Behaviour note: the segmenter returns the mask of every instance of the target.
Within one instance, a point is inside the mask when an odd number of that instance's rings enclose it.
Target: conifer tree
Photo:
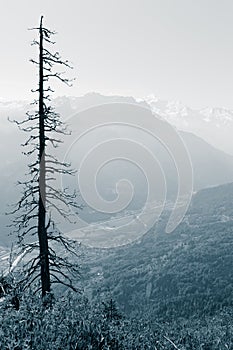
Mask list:
[[[60,283],[76,290],[71,276],[77,276],[78,270],[77,264],[71,263],[68,257],[69,253],[77,255],[74,244],[57,229],[54,219],[51,215],[51,209],[70,221],[71,207],[79,208],[75,193],[70,194],[66,189],[60,190],[54,184],[56,174],[73,175],[74,171],[70,168],[70,164],[60,161],[53,153],[49,153],[49,144],[55,148],[62,142],[61,137],[69,134],[65,125],[58,114],[51,105],[51,94],[55,91],[51,88],[50,81],[56,79],[70,86],[70,81],[63,77],[63,73],[58,72],[59,67],[72,68],[68,61],[63,60],[58,52],[52,52],[51,48],[55,43],[52,37],[57,34],[44,26],[42,15],[39,27],[32,29],[38,31],[39,39],[32,42],[39,50],[38,60],[31,59],[31,62],[37,66],[39,79],[38,88],[32,91],[38,95],[37,99],[32,104],[37,107],[34,113],[28,112],[25,119],[21,121],[14,121],[22,131],[28,132],[29,136],[23,146],[28,149],[23,153],[32,159],[28,165],[29,171],[25,181],[19,183],[23,188],[23,195],[12,212],[15,216],[12,224],[16,229],[21,250],[30,257],[24,265],[26,274],[22,282],[29,286],[39,279],[40,283],[39,289],[44,297],[50,293],[52,283]],[[67,254],[60,256],[56,251],[57,244],[61,244]],[[35,243],[29,236],[38,236]]]

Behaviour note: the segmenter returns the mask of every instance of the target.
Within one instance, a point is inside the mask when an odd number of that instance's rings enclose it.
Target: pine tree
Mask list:
[[[37,254],[30,258],[24,266],[26,274],[22,281],[29,287],[40,278],[40,288],[43,297],[49,294],[53,283],[60,283],[75,290],[71,275],[76,276],[78,272],[78,265],[70,262],[66,254],[59,256],[56,252],[57,243],[61,244],[66,252],[77,255],[74,244],[69,240],[56,228],[56,224],[51,214],[51,209],[70,221],[71,207],[79,208],[75,193],[70,194],[67,190],[60,190],[53,184],[57,174],[73,175],[75,172],[70,168],[70,164],[59,161],[52,153],[48,153],[49,145],[55,148],[62,142],[61,137],[68,134],[66,126],[61,120],[60,116],[51,105],[51,95],[54,91],[50,86],[50,80],[54,78],[59,80],[63,83],[70,85],[70,81],[63,77],[63,73],[54,72],[54,68],[61,66],[72,68],[67,61],[63,61],[58,52],[51,52],[50,47],[56,43],[51,39],[56,33],[46,28],[43,24],[43,15],[38,28],[32,28],[39,33],[39,39],[32,42],[39,50],[39,61],[32,59],[31,62],[36,65],[39,73],[38,89],[32,91],[38,94],[38,98],[32,103],[38,108],[35,113],[28,112],[25,119],[21,121],[14,121],[20,129],[30,134],[23,146],[28,149],[23,153],[33,159],[28,165],[29,170],[26,180],[18,183],[23,186],[23,193],[12,213],[16,214],[12,224],[16,229],[19,244],[22,251],[30,256],[36,250]],[[28,236],[37,236],[38,240],[32,243]]]
[[[103,308],[103,313],[106,319],[110,320],[111,321],[116,320],[120,320],[122,317],[119,311],[118,310],[117,306],[115,301],[111,298],[109,301],[105,302],[103,302],[104,310]]]

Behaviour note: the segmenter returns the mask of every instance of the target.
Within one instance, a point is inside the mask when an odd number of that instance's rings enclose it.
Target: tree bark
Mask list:
[[[44,107],[44,79],[43,56],[43,16],[41,17],[40,28],[39,65],[39,158],[40,162],[39,169],[39,202],[38,225],[38,235],[40,250],[41,277],[42,289],[42,297],[46,296],[50,291],[50,282],[49,259],[49,254],[47,233],[46,224],[46,178],[45,155],[45,133],[44,120],[45,116]]]

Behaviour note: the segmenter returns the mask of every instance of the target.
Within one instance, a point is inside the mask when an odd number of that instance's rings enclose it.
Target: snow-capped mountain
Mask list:
[[[184,105],[179,101],[168,101],[160,99],[154,95],[150,95],[144,98],[136,99],[132,97],[118,96],[104,96],[98,93],[90,93],[79,97],[68,97],[64,96],[55,98],[53,102],[56,109],[62,115],[66,118],[78,111],[97,105],[108,103],[120,102],[137,103],[151,108],[151,110],[162,118],[166,120],[180,130],[190,132],[202,138],[213,146],[229,154],[233,155],[233,143],[232,139],[233,131],[233,110],[222,108],[214,108],[210,107],[198,110],[190,108]],[[0,98],[0,106],[1,128],[8,128],[7,116],[13,119],[23,117],[27,110],[32,110],[35,106],[30,105],[29,101],[7,101]]]
[[[219,113],[214,110],[195,111],[186,107],[179,103],[167,102],[152,97],[138,101],[132,97],[114,96],[105,96],[95,93],[91,93],[80,97],[60,97],[53,100],[54,109],[65,119],[69,121],[69,117],[90,107],[117,102],[135,104],[146,107],[150,106],[152,110],[181,130],[187,130],[180,133],[188,149],[192,163],[194,179],[194,191],[209,187],[227,183],[233,181],[233,157],[211,146],[210,144],[216,146],[216,139],[222,147],[220,140],[231,143],[231,132],[232,124],[229,113],[228,120],[229,126],[222,122],[220,127],[215,126],[218,119],[223,120]],[[17,126],[7,121],[7,117],[19,120],[24,118],[26,111],[35,107],[26,102],[14,102],[0,101],[0,118],[1,122],[0,137],[3,146],[0,150],[1,163],[0,168],[0,220],[2,228],[2,233],[0,239],[0,244],[5,245],[11,240],[8,236],[9,230],[8,226],[10,217],[3,214],[9,211],[8,205],[16,202],[20,196],[20,187],[15,185],[18,180],[22,180],[27,169],[28,158],[21,154],[22,150],[20,146],[25,140],[26,134],[18,130]],[[98,185],[103,196],[112,200],[115,189],[115,185],[120,178],[129,178],[134,186],[134,198],[128,210],[136,210],[145,200],[147,185],[142,173],[134,168],[130,162],[126,163],[118,161],[111,164],[103,170],[99,179]],[[166,151],[156,140],[152,140],[147,133],[141,134],[132,130],[130,135],[150,149],[159,161],[166,177],[167,195],[173,198],[177,188],[177,173],[176,168]],[[106,133],[108,137],[116,137],[128,135],[128,130],[111,128],[104,132],[100,129],[96,130],[95,137],[83,138],[81,145],[73,155],[70,163],[78,165],[77,159],[91,147],[102,140]],[[93,218],[95,214],[87,212],[87,216]],[[70,180],[69,186],[76,185]],[[145,118],[143,108],[141,118]],[[194,134],[200,135],[202,132],[202,138],[195,136]],[[209,143],[203,140],[208,138]],[[228,131],[230,137],[226,137]]]
[[[160,99],[154,95],[150,95],[144,98],[134,99],[133,97],[117,96],[112,95],[108,96],[104,96],[98,93],[90,93],[80,97],[59,97],[54,100],[55,106],[61,114],[67,117],[78,111],[100,104],[119,102],[138,103],[142,106],[149,107],[155,113],[176,127],[177,129],[193,133],[206,141],[213,146],[229,154],[233,155],[233,143],[232,139],[233,131],[233,110],[222,108],[207,108],[196,110],[183,105],[180,101],[168,101]]]
[[[152,111],[168,121],[180,130],[191,132],[202,138],[213,146],[225,152],[233,155],[233,143],[232,139],[233,131],[233,111],[225,108],[205,108],[200,110],[196,110],[189,108],[178,101],[169,101],[161,100],[153,95],[149,96],[139,100],[144,101],[151,107]]]
[[[26,107],[24,106],[29,104],[29,102],[25,101],[11,101],[1,98],[0,99],[0,111],[5,110],[9,111],[10,110],[14,110],[19,109],[17,110],[22,110]]]

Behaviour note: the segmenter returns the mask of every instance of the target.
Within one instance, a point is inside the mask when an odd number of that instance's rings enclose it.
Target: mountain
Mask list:
[[[184,105],[178,101],[170,101],[162,100],[153,95],[149,96],[139,100],[141,102],[146,102],[151,108],[153,112],[159,115],[173,125],[177,127],[177,129],[190,132],[202,138],[213,146],[229,154],[233,155],[233,144],[232,140],[233,128],[233,110],[224,108],[206,108],[198,110],[192,109]]]
[[[233,235],[233,216],[232,212],[233,202],[233,183],[214,188],[202,190],[194,196],[189,210],[184,219],[174,232],[168,235],[164,231],[168,213],[165,213],[161,221],[138,242],[121,248],[109,250],[90,250],[86,257],[86,287],[94,298],[111,289],[113,298],[119,303],[126,313],[133,315],[137,312],[148,315],[149,319],[168,321],[182,317],[204,317],[224,309],[233,307],[233,261],[232,257]]]
[[[136,99],[132,97],[110,95],[106,96],[94,92],[78,97],[68,97],[64,96],[55,98],[53,101],[55,107],[66,119],[78,111],[84,110],[93,106],[109,103],[120,102],[136,104],[151,108],[152,111],[173,125],[179,130],[190,132],[200,137],[216,148],[233,155],[233,145],[232,141],[233,123],[233,110],[225,108],[214,107],[209,107],[198,110],[190,108],[177,101],[168,101],[160,99],[153,95],[150,95],[144,98]],[[28,101],[6,101],[0,99],[0,109],[1,121],[8,129],[5,117],[6,115],[15,118],[24,115],[25,111],[34,109]]]
[[[7,116],[11,119],[22,119],[28,109],[34,108],[26,102],[12,102],[0,101],[0,110],[1,126],[0,135],[3,146],[0,152],[1,159],[0,168],[0,191],[1,195],[0,206],[1,235],[0,244],[9,245],[13,238],[7,236],[10,231],[6,226],[11,222],[11,217],[4,214],[10,211],[9,205],[16,202],[20,195],[21,188],[15,185],[18,180],[23,180],[29,158],[22,155],[20,145],[28,135],[18,130],[17,126],[7,121]],[[199,137],[189,132],[179,132],[184,141],[190,154],[194,173],[194,191],[209,187],[231,182],[233,178],[233,157],[215,148]],[[177,191],[177,170],[169,154],[164,147],[150,135],[142,132],[129,130],[125,127],[110,127],[103,131],[96,129],[95,133],[82,140],[80,146],[75,150],[70,160],[74,167],[79,168],[78,158],[88,153],[89,149],[109,137],[113,138],[130,137],[143,144],[157,157],[164,171],[167,183],[168,198],[174,199]],[[129,179],[134,186],[134,193],[133,200],[126,210],[139,210],[145,201],[147,193],[147,181],[142,171],[131,163],[121,160],[117,160],[106,165],[99,173],[97,183],[100,194],[108,200],[113,200],[116,195],[116,183],[122,178]],[[149,104],[144,101],[139,102],[131,97],[113,96],[105,96],[94,93],[79,97],[61,97],[54,100],[54,106],[64,119],[69,121],[70,117],[90,107],[106,104],[119,103],[134,105],[148,108]],[[94,222],[108,219],[106,215],[92,210],[88,207],[79,213],[85,220]],[[69,187],[77,189],[77,178],[75,177],[65,184]],[[58,158],[62,153],[62,148],[58,148]],[[142,107],[142,121],[145,115]],[[73,130],[73,140],[77,136]]]
[[[216,141],[219,137],[224,142],[228,142],[227,135],[231,133],[231,125],[233,128],[233,111],[232,114],[232,122],[231,124],[230,111],[224,111],[229,114],[224,118],[216,116],[209,115],[208,119],[210,124],[209,131],[210,137],[207,138],[199,136],[202,129],[202,125],[196,129],[191,125],[198,119],[195,111],[182,106],[179,104],[166,103],[163,101],[157,101],[156,106],[161,106],[155,110],[152,100],[137,100],[132,97],[118,96],[106,96],[96,93],[90,93],[80,97],[59,97],[54,100],[54,104],[57,111],[69,121],[70,117],[91,107],[103,105],[112,103],[114,108],[114,103],[123,103],[136,105],[142,107],[149,108],[160,117],[176,127],[184,141],[190,154],[194,172],[194,191],[207,187],[214,186],[233,181],[233,157],[222,151],[223,146],[218,149]],[[150,139],[148,134],[138,139],[151,149],[155,153],[165,170],[169,178],[168,183],[176,181],[175,168],[171,164],[168,154],[160,144],[154,140]],[[100,142],[102,138],[109,136],[116,137],[126,137],[122,130],[112,132],[107,129],[106,135],[100,133],[96,136],[96,140]],[[217,128],[219,122],[225,127],[224,132],[218,129],[218,135],[217,139],[211,134],[213,128]],[[200,111],[199,119],[203,122],[207,118],[203,111]],[[138,138],[140,135],[132,133],[132,137]],[[112,175],[116,172],[114,168]],[[142,121],[144,116],[142,111]],[[210,113],[214,112],[214,108]]]
[[[233,183],[199,191],[193,197],[190,207],[181,224],[170,234],[166,234],[164,230],[169,213],[169,209],[165,211],[157,224],[139,240],[122,247],[107,249],[86,248],[85,246],[78,247],[82,265],[82,288],[84,287],[86,295],[94,299],[102,298],[111,291],[111,296],[118,304],[124,313],[134,317],[147,316],[149,320],[168,322],[172,320],[213,316],[217,313],[233,307],[233,261],[232,257],[233,235],[233,216],[232,212],[233,202]],[[6,266],[9,250],[0,247],[0,256],[1,266]],[[58,254],[64,253],[61,249]]]
[[[3,146],[0,152],[1,159],[0,170],[0,186],[1,198],[0,203],[1,237],[0,244],[9,245],[13,238],[6,235],[11,231],[6,226],[10,223],[11,217],[4,214],[11,210],[10,204],[15,203],[20,196],[21,188],[15,185],[18,180],[22,180],[27,169],[28,158],[22,155],[23,148],[20,146],[28,135],[18,130],[17,126],[9,122],[7,118],[19,120],[23,118],[27,110],[32,110],[33,106],[24,101],[9,102],[0,100],[0,110],[1,126],[0,135]],[[231,182],[233,178],[233,157],[215,148],[193,133],[180,131],[180,134],[190,154],[194,173],[194,191],[209,187]],[[109,138],[131,138],[147,147],[158,159],[164,172],[167,184],[168,198],[174,199],[176,195],[178,182],[177,171],[172,159],[167,151],[157,140],[147,133],[136,131],[126,127],[113,126],[103,130],[96,128],[95,133],[82,139],[80,145],[73,154],[70,160],[75,168],[79,168],[81,156],[88,154],[89,150]],[[147,191],[147,180],[142,171],[131,163],[122,160],[107,163],[101,170],[97,179],[97,184],[101,195],[108,200],[113,200],[116,195],[116,184],[119,179],[125,178],[130,180],[134,187],[134,195],[131,204],[126,208],[128,211],[140,209],[146,199]],[[88,108],[95,106],[108,105],[110,113],[115,107],[116,102],[118,106],[122,103],[124,108],[127,104],[142,107],[141,117],[143,121],[150,105],[153,110],[152,101],[138,101],[131,97],[117,96],[105,96],[95,93],[91,93],[80,97],[61,97],[54,99],[53,103],[56,109],[68,123],[76,113],[83,113]],[[88,207],[79,214],[85,219],[92,222],[106,220],[108,216],[93,210]],[[177,113],[176,118],[187,120],[186,110],[176,107],[179,111],[179,118]],[[68,181],[67,186],[77,189],[77,177]],[[77,131],[73,130],[72,136],[75,141]],[[62,154],[62,146],[59,150],[58,157]],[[64,141],[64,150],[66,148],[67,137]],[[166,109],[162,103],[159,110]],[[77,130],[79,127],[77,115]]]

